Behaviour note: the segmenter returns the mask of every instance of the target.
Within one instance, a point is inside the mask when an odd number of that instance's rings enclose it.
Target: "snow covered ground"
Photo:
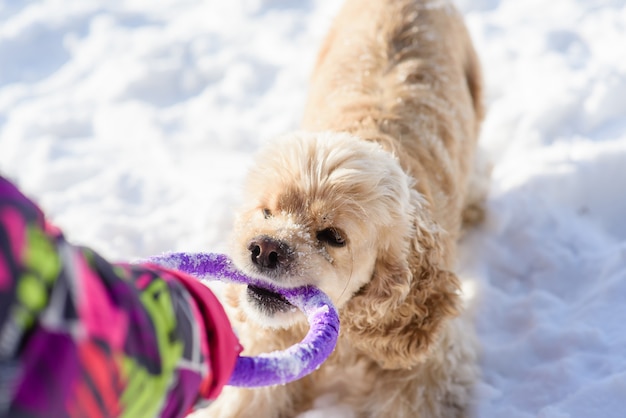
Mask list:
[[[74,242],[87,244],[112,259],[133,259],[170,250],[225,251],[227,245],[233,209],[242,198],[239,185],[255,151],[265,140],[297,126],[316,49],[340,2],[317,0],[232,0],[228,1],[150,0],[0,0],[0,169],[38,201]],[[624,0],[456,0],[466,17],[484,66],[489,108],[481,140],[495,162],[487,223],[464,238],[458,270],[467,280],[483,349],[483,378],[477,390],[477,417],[617,418],[626,416],[626,46],[626,5]],[[350,417],[345,409],[321,405],[309,416]]]

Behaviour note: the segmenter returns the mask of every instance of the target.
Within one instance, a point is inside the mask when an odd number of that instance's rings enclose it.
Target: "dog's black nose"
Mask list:
[[[273,270],[286,265],[288,261],[290,252],[288,245],[283,242],[275,240],[266,236],[259,236],[251,240],[248,246],[248,249],[251,254],[251,259],[254,264],[260,267]]]

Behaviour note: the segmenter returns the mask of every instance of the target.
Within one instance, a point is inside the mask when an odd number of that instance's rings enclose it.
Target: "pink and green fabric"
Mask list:
[[[0,417],[178,417],[186,415],[190,409],[216,397],[231,375],[240,347],[221,306],[209,290],[185,274],[156,266],[110,264],[91,250],[68,244],[59,230],[46,225],[42,212],[8,181],[0,177]]]

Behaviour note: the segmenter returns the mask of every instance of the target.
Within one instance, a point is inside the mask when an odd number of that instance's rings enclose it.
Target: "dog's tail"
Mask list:
[[[477,123],[479,126],[485,115],[485,111],[483,93],[483,83],[482,72],[479,60],[473,46],[469,42],[466,48],[465,75],[468,88],[471,96]]]

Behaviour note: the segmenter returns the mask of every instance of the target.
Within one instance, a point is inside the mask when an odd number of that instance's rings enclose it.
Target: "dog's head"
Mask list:
[[[286,287],[313,285],[327,293],[342,314],[342,330],[357,337],[356,346],[390,367],[406,363],[391,356],[395,343],[403,353],[392,356],[413,357],[408,351],[421,350],[434,338],[441,319],[454,313],[456,302],[456,277],[437,268],[440,249],[437,243],[437,228],[429,221],[418,193],[412,189],[413,180],[402,170],[396,158],[377,144],[339,133],[295,133],[274,141],[259,154],[247,180],[244,206],[237,216],[231,255],[237,266],[249,275]],[[241,302],[251,317],[268,326],[286,327],[304,317],[278,295],[250,286],[245,291]],[[420,330],[434,334],[425,339]],[[395,342],[389,343],[387,338],[396,338]]]

